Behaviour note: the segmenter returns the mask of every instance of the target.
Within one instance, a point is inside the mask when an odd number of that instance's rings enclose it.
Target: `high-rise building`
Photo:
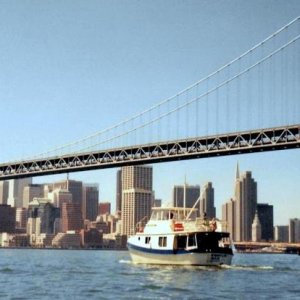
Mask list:
[[[98,214],[100,215],[107,214],[111,214],[111,203],[109,202],[101,202],[99,203],[99,207]]]
[[[7,204],[11,205],[13,207],[23,207],[23,193],[24,187],[32,183],[32,178],[25,178],[21,179],[13,179],[9,180],[9,192]]]
[[[274,231],[274,238],[275,242],[288,242],[289,240],[289,226],[287,225],[281,225],[279,226],[275,226]]]
[[[186,208],[192,208],[198,199],[200,195],[200,186],[198,185],[193,185],[195,186],[184,184],[186,185],[177,185],[173,187],[173,206],[178,207],[184,207],[184,203]],[[200,202],[199,205],[195,208],[197,208],[199,213],[200,206]],[[185,199],[185,204],[184,202]]]
[[[35,198],[43,198],[44,196],[44,185],[40,184],[29,184],[26,186],[24,186],[23,193],[23,207],[28,208],[29,203]]]
[[[59,218],[60,218],[60,212],[59,208],[56,208],[52,203],[51,204],[49,199],[45,198],[35,198],[29,203],[28,212],[28,222],[32,224],[35,224],[36,227],[38,223],[39,229],[37,230],[33,230],[40,233],[53,234],[55,230],[54,229],[55,220]],[[39,221],[35,220],[30,220],[33,219],[39,219]],[[30,228],[29,231],[33,231]]]
[[[0,204],[7,204],[9,189],[9,182],[7,181],[0,181]]]
[[[122,206],[122,170],[118,170],[117,172],[116,179],[116,210],[117,212],[121,212]]]
[[[26,229],[27,223],[27,209],[25,208],[17,208],[16,211],[16,228],[21,229]]]
[[[72,202],[75,203],[82,205],[83,193],[83,184],[81,181],[77,181],[68,179],[66,180],[60,181],[53,184],[53,190],[56,189],[61,189],[68,190],[72,195]]]
[[[216,217],[216,209],[214,205],[214,189],[211,182],[209,182],[205,184],[202,190],[200,202],[200,216],[204,216],[204,214],[207,218],[211,219]]]
[[[121,216],[122,222],[122,235],[126,235],[129,236],[134,234],[136,227],[137,223],[150,217],[153,198],[152,184],[153,180],[153,171],[151,166],[127,166],[122,168],[122,212]]]
[[[63,203],[72,203],[72,195],[68,190],[59,188],[47,193],[48,194],[48,199],[50,199],[54,206],[60,208],[61,211]]]
[[[237,167],[235,186],[235,240],[238,241],[251,241],[251,228],[255,214],[257,203],[257,184],[254,180],[250,171],[246,171],[244,174],[240,175],[239,172],[239,167]]]
[[[224,221],[223,230],[229,232],[232,239],[233,240],[235,240],[236,236],[235,235],[235,202],[233,199],[229,199],[231,200],[229,201],[222,206],[222,220]]]
[[[154,207],[161,207],[162,204],[162,200],[160,199],[154,199],[153,206]]]
[[[99,192],[99,190],[98,185],[85,185],[83,188],[83,199],[82,208],[83,220],[87,219],[88,220],[92,221],[96,220],[98,213]]]
[[[61,216],[62,220],[62,231],[65,232],[70,231],[74,231],[79,232],[83,227],[83,222],[82,218],[81,205],[78,203],[63,203],[62,208]]]
[[[294,218],[289,220],[289,242],[292,243],[299,243],[300,241],[300,219]]]
[[[262,203],[258,203],[257,206],[257,210],[258,216],[261,226],[261,240],[264,241],[272,241],[274,238],[273,218],[273,206],[268,204]]]
[[[16,216],[16,211],[15,207],[11,207],[10,205],[4,204],[0,204],[0,232],[13,233],[15,232]]]
[[[236,241],[252,241],[252,224],[254,219],[255,213],[257,206],[257,184],[254,180],[250,171],[245,172],[244,174],[240,175],[239,167],[237,164],[235,183],[235,192],[234,199],[232,199],[227,203],[223,205],[222,210],[222,217],[225,222],[233,240]]]

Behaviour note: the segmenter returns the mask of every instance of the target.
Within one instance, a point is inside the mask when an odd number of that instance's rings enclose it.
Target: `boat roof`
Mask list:
[[[154,211],[159,211],[157,210],[164,211],[168,211],[172,210],[181,211],[190,211],[192,210],[197,211],[197,209],[196,208],[192,208],[176,207],[152,207],[153,212]]]

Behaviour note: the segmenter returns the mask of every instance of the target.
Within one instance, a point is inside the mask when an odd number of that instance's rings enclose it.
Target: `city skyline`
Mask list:
[[[202,78],[242,53],[299,15],[300,1],[252,1],[248,3],[217,1],[210,2],[192,1],[185,3],[178,1],[159,1],[155,4],[124,1],[119,4],[102,3],[84,7],[74,5],[73,9],[69,9],[68,3],[55,4],[29,4],[4,3],[0,12],[1,56],[1,66],[0,79],[3,84],[0,90],[1,108],[5,112],[0,136],[2,141],[1,161],[30,156],[106,128],[155,104]],[[156,196],[170,202],[172,185],[182,184],[186,173],[189,184],[194,185],[212,181],[215,189],[215,205],[219,217],[221,204],[232,195],[232,191],[235,165],[238,160],[243,170],[251,170],[255,179],[259,182],[258,201],[273,204],[275,224],[283,225],[289,217],[297,217],[300,212],[300,192],[297,186],[300,176],[296,163],[300,157],[298,149],[292,150],[228,157],[176,162],[153,165]],[[111,200],[114,205],[115,193],[115,169],[71,174],[74,179],[100,183],[101,198]],[[48,179],[42,177],[35,180],[41,182]],[[67,175],[50,177],[62,179]]]

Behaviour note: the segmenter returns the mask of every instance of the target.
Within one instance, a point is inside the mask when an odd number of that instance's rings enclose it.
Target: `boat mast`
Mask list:
[[[185,175],[184,190],[184,200],[183,198],[184,202],[184,217],[186,217],[186,175]]]

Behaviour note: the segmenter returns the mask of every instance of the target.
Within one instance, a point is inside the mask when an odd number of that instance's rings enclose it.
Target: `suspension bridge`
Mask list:
[[[47,175],[129,165],[228,155],[299,148],[300,143],[300,18],[299,16],[247,51],[209,75],[171,97],[162,101],[146,110],[111,127],[76,141],[30,157],[0,164],[0,180]]]

